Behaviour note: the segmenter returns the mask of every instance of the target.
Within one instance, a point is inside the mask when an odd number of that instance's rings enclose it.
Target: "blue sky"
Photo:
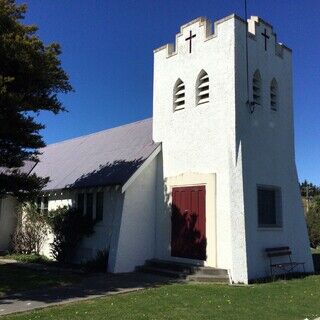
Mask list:
[[[61,44],[63,53],[61,59],[64,67],[76,92],[61,97],[69,112],[55,116],[48,113],[40,114],[40,120],[47,125],[43,133],[46,142],[50,143],[116,126],[152,116],[152,85],[153,49],[167,43],[172,42],[181,25],[199,16],[205,16],[214,21],[232,13],[244,16],[243,1],[239,0],[130,0],[41,0],[20,1],[28,4],[29,9],[25,21],[38,25],[40,36],[45,43],[56,42]],[[278,36],[278,40],[293,49],[296,157],[299,177],[320,184],[320,65],[319,61],[320,43],[320,0],[248,0],[248,15],[260,15],[265,20],[272,24]]]

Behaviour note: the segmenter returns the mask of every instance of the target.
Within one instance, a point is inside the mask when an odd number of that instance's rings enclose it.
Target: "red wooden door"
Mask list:
[[[181,187],[173,188],[172,193],[172,213],[171,252],[172,256],[201,260],[206,260],[206,234],[205,211],[205,186],[194,186],[190,187]]]

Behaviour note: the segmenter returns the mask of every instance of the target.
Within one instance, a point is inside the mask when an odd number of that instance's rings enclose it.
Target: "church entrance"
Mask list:
[[[175,257],[179,257],[200,260],[206,260],[206,247],[207,243],[206,236],[206,223],[205,219],[206,205],[205,201],[206,197],[205,192],[205,186],[193,186],[189,187],[174,187],[172,190],[172,215],[171,220],[172,224],[171,241],[171,255]]]

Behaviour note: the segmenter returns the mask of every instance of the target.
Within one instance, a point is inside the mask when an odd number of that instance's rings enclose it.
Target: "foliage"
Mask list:
[[[17,5],[14,0],[0,0],[0,126],[0,167],[7,169],[0,171],[0,195],[11,194],[23,199],[32,197],[47,183],[48,178],[38,177],[34,174],[28,175],[29,171],[38,159],[39,151],[45,144],[39,132],[45,126],[35,120],[40,111],[48,111],[57,114],[65,109],[58,97],[58,93],[66,93],[72,90],[67,74],[62,68],[59,57],[61,53],[60,46],[56,43],[45,45],[36,33],[38,28],[33,25],[26,25],[21,22],[24,18],[26,11],[26,5]],[[28,170],[21,168],[27,164]]]
[[[34,254],[9,254],[1,257],[0,258],[1,259],[12,259],[20,262],[31,263],[50,264],[55,263],[44,255]]]
[[[317,248],[320,244],[320,196],[317,196],[313,198],[310,208],[307,214],[307,222],[308,230],[310,241],[310,243],[313,248]]]
[[[310,276],[303,279],[286,281],[278,281],[270,283],[239,287],[215,284],[183,284],[179,283],[163,286],[159,286],[126,294],[112,295],[105,297],[47,308],[30,312],[5,316],[0,320],[27,320],[31,319],[44,320],[76,319],[81,320],[119,319],[127,320],[144,319],[162,320],[168,319],[201,320],[216,319],[231,320],[274,319],[278,320],[305,319],[314,319],[320,316],[320,305],[319,292],[320,276]],[[114,293],[119,288],[130,288],[132,284],[128,281],[112,287]]]
[[[300,183],[300,186],[301,196],[306,197],[311,197],[315,196],[320,195],[320,187],[315,185],[312,183],[305,180],[304,182]]]
[[[39,213],[35,204],[31,203],[22,204],[17,211],[17,226],[15,231],[12,237],[12,248],[15,253],[19,253],[30,254],[34,253],[39,255],[42,247],[46,239],[48,231],[46,219],[43,215]]]
[[[65,206],[49,212],[47,219],[47,221],[52,230],[54,236],[54,240],[51,247],[53,257],[59,262],[69,264],[72,262],[78,246],[84,236],[88,236],[93,233],[94,221],[89,217],[78,212],[76,208]]]
[[[91,272],[105,272],[107,271],[108,261],[108,252],[105,250],[99,250],[96,255],[95,259],[85,262],[84,265],[83,264],[85,270]]]

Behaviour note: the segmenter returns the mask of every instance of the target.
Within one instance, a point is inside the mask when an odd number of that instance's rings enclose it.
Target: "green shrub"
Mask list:
[[[90,236],[94,231],[94,221],[89,217],[78,212],[76,208],[65,206],[49,212],[47,220],[50,227],[51,227],[54,238],[53,243],[51,243],[51,252],[53,256],[58,262],[68,264],[72,263],[79,244],[84,236]]]
[[[307,223],[310,242],[312,248],[317,248],[320,244],[320,196],[316,196],[318,197],[313,198],[310,208],[307,214]]]
[[[9,254],[2,257],[5,259],[11,259],[16,260],[21,262],[32,263],[50,264],[54,262],[45,256],[36,254]]]
[[[86,271],[93,272],[105,272],[107,271],[108,261],[108,252],[105,250],[99,250],[96,255],[95,259],[91,260],[88,261],[83,264],[83,266]]]

